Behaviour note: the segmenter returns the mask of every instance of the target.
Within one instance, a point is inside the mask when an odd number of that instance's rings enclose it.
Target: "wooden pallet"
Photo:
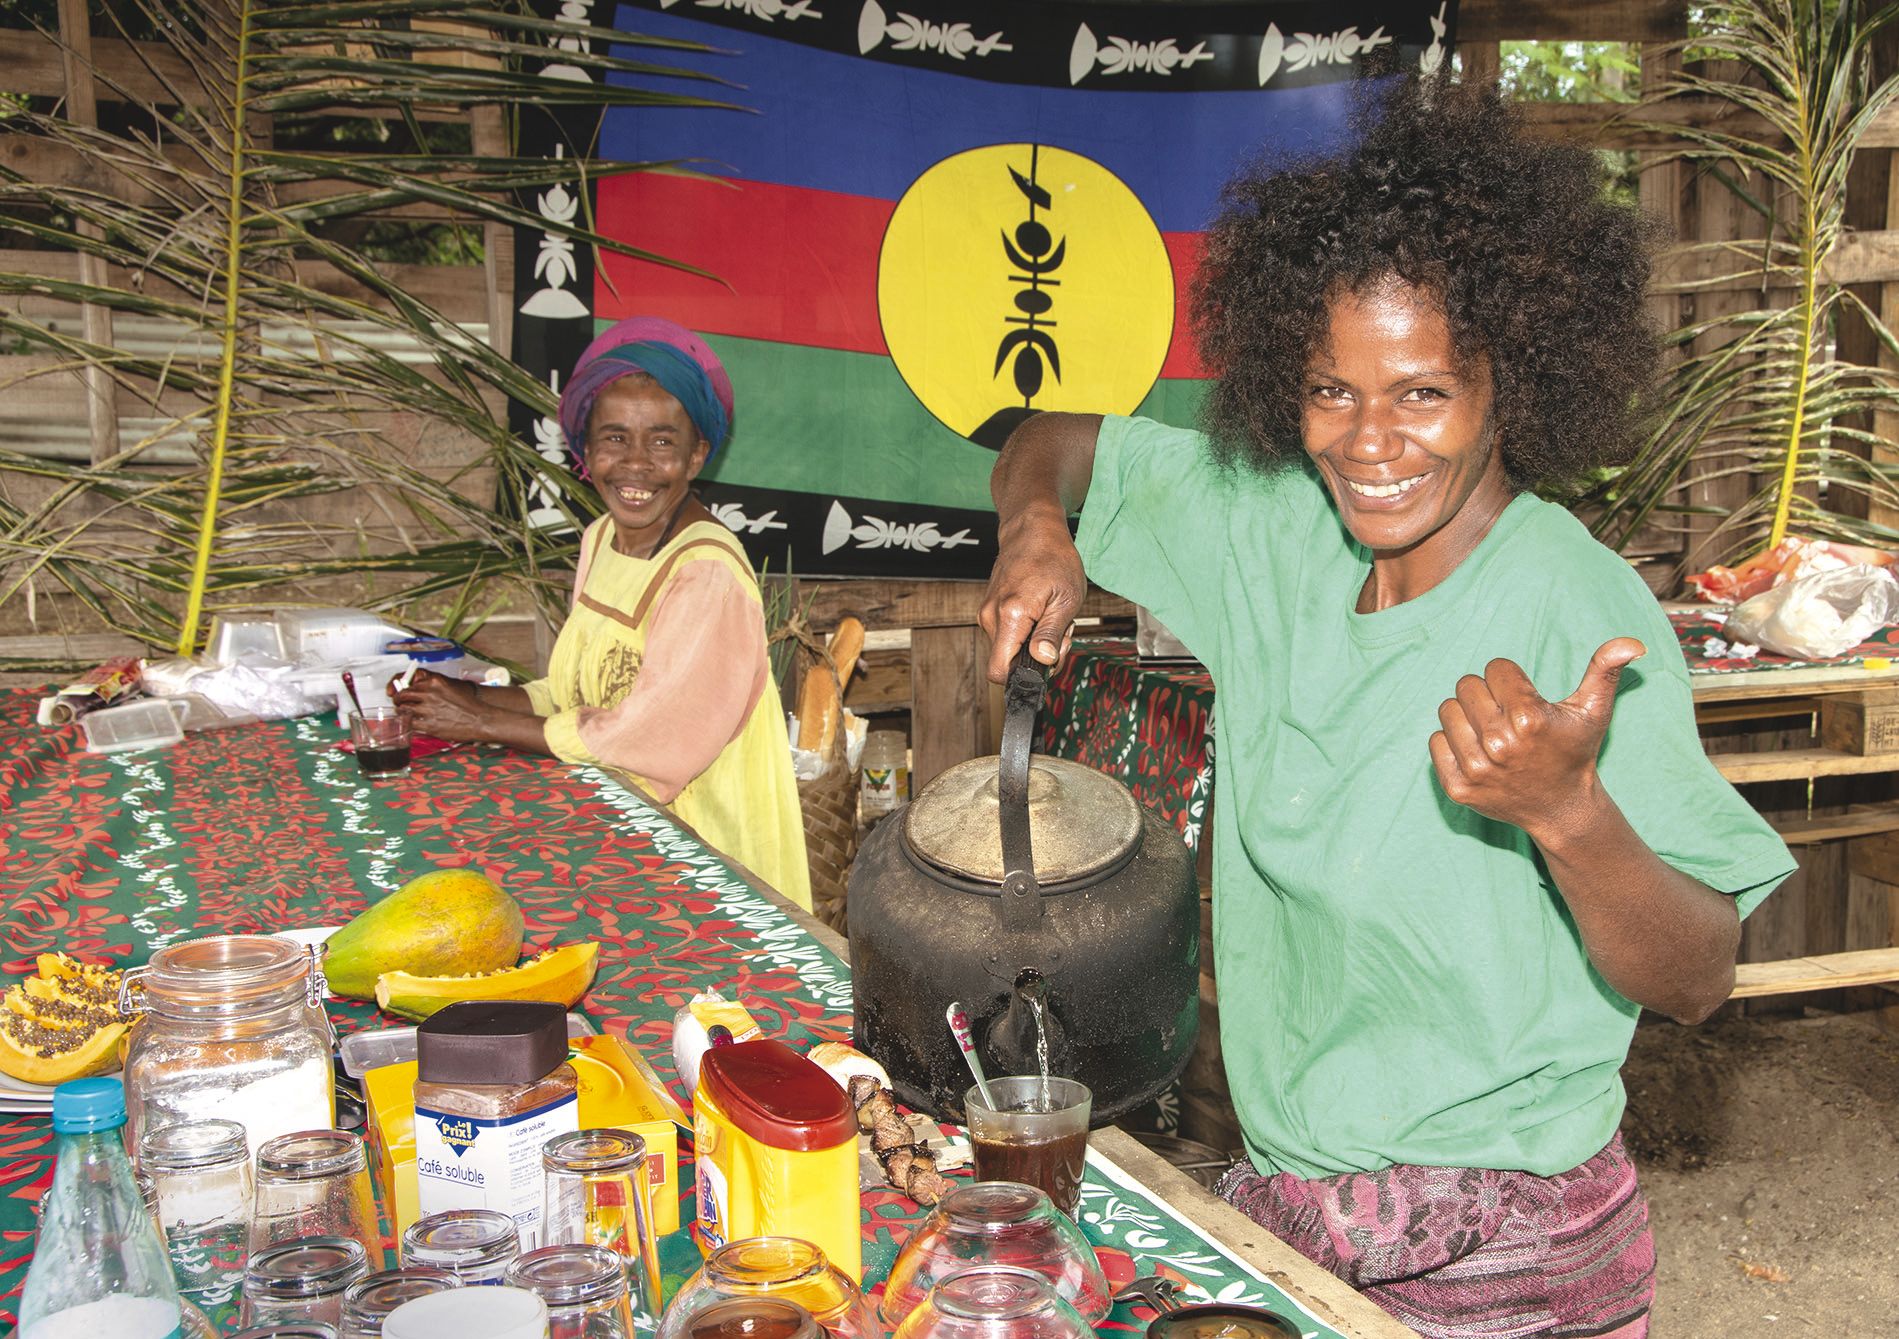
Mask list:
[[[1899,947],[1893,947],[1787,959],[1770,962],[1743,964],[1737,967],[1735,987],[1730,998],[1746,998],[1899,982]]]
[[[1818,777],[1871,774],[1899,771],[1899,754],[1860,755],[1822,748],[1808,748],[1746,753],[1725,753],[1710,756],[1722,776],[1736,785],[1769,781],[1810,779]]]

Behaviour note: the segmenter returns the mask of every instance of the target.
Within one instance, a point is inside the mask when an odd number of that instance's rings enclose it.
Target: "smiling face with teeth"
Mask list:
[[[1310,361],[1302,411],[1303,445],[1316,464],[1351,534],[1373,552],[1373,570],[1358,601],[1359,612],[1371,612],[1417,597],[1440,582],[1471,553],[1514,496],[1491,424],[1493,392],[1489,361],[1457,350],[1443,304],[1436,296],[1392,276],[1330,301],[1325,339]]]
[[[599,392],[589,417],[584,456],[590,478],[615,525],[614,546],[622,553],[647,557],[664,539],[666,530],[708,457],[709,444],[697,431],[681,403],[646,374],[634,372],[617,378]]]

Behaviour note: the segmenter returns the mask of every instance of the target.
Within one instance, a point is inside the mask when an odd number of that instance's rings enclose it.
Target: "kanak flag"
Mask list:
[[[671,77],[642,83],[741,103],[746,110],[635,107],[610,111],[601,129],[601,157],[623,161],[680,161],[716,179],[647,172],[602,180],[595,209],[603,232],[716,275],[716,279],[608,254],[594,276],[591,313],[598,326],[635,313],[664,316],[703,333],[730,370],[737,399],[734,439],[706,474],[705,498],[756,554],[804,574],[985,576],[994,552],[987,480],[999,442],[1030,411],[1134,412],[1185,425],[1197,421],[1202,371],[1186,320],[1192,276],[1223,183],[1246,161],[1328,152],[1349,134],[1353,79],[1377,52],[1396,66],[1441,64],[1451,43],[1452,0],[1342,0],[1338,3],[1128,5],[986,0],[650,0],[618,7],[619,30],[706,44],[706,54],[624,49],[718,77],[727,87]]]

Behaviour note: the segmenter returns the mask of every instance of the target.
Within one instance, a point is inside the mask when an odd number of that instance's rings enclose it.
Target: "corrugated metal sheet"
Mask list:
[[[0,449],[47,460],[85,462],[91,459],[90,427],[83,413],[34,414],[31,380],[11,389],[8,404],[0,414]],[[219,346],[215,336],[156,318],[119,315],[114,320],[114,342],[126,352],[142,358],[192,360],[215,358]],[[120,442],[127,446],[155,437],[140,459],[155,465],[185,465],[195,461],[194,432],[180,429],[164,417],[147,414],[120,414]],[[434,358],[414,337],[365,321],[345,321],[326,324],[338,337],[380,351],[407,365],[427,365]],[[266,323],[261,334],[268,345],[285,356],[315,357],[315,340],[306,326]],[[457,327],[472,342],[485,343],[489,335],[486,321]],[[350,361],[362,355],[349,345],[332,345],[325,354],[338,361]],[[70,397],[57,397],[63,410]]]

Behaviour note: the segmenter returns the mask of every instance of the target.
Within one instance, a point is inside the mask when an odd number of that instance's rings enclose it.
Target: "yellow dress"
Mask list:
[[[648,559],[623,555],[611,544],[612,520],[603,516],[583,536],[573,604],[553,650],[547,677],[525,686],[536,714],[546,717],[546,741],[556,758],[614,768],[671,810],[710,843],[804,908],[811,903],[800,808],[782,709],[767,657],[761,598],[750,564],[722,524],[702,521],[687,526]]]

